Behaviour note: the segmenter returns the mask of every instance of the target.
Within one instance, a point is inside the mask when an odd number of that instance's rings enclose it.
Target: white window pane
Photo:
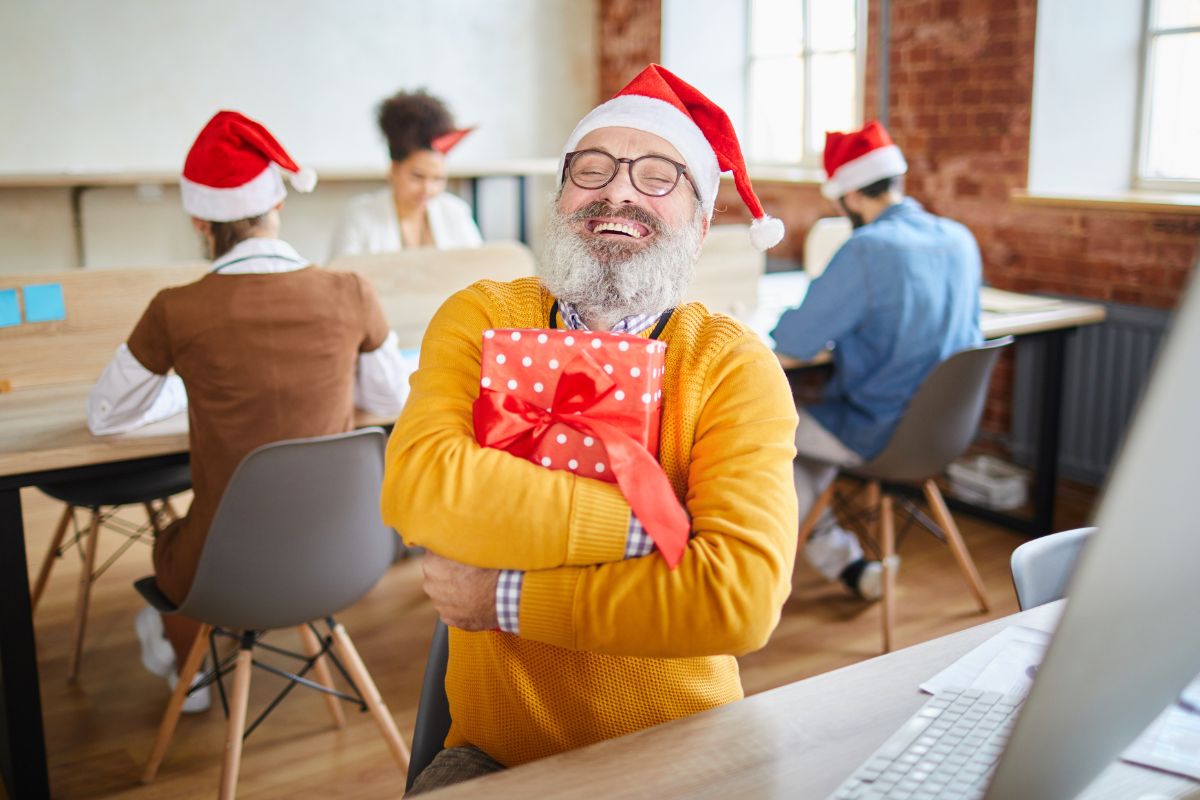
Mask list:
[[[1200,34],[1158,36],[1151,46],[1151,78],[1148,88],[1149,102],[1145,177],[1155,179],[1200,180],[1200,96],[1200,85],[1195,77],[1200,74]]]
[[[1154,22],[1153,27],[1157,29],[1187,27],[1200,25],[1200,0],[1157,0],[1155,7]]]
[[[810,34],[809,43],[810,48],[815,51],[854,50],[856,43],[856,0],[811,0],[809,7]]]
[[[823,149],[826,131],[846,131],[858,127],[858,107],[855,57],[853,53],[815,54],[810,58],[811,80],[811,95],[809,129],[809,140],[814,151],[819,154]]]
[[[751,0],[750,9],[751,35],[750,39],[751,53],[752,57],[767,56],[790,56],[799,54],[803,45],[803,6],[801,0]]]
[[[750,65],[749,122],[750,144],[747,156],[749,160],[762,163],[798,163],[803,155],[803,63],[798,57],[757,60]]]

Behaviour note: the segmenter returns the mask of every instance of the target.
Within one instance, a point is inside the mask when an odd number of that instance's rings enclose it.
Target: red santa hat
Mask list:
[[[753,190],[735,131],[725,112],[699,91],[659,65],[652,63],[611,99],[594,109],[580,121],[568,139],[559,162],[559,182],[563,181],[565,156],[576,148],[581,139],[596,129],[610,127],[628,127],[661,136],[680,152],[699,193],[701,205],[708,217],[712,218],[721,172],[732,171],[737,191],[753,217],[750,234],[752,242],[759,250],[765,250],[783,240],[784,228],[780,220],[767,216]]]
[[[290,183],[299,192],[311,192],[318,178],[312,169],[299,167],[267,129],[259,123],[235,111],[221,110],[209,121],[199,134],[187,156],[180,181],[184,209],[191,216],[214,222],[228,222],[261,215],[275,207],[287,194],[280,175],[280,169],[290,173]]]
[[[474,126],[462,129],[454,129],[433,138],[430,145],[433,150],[438,152],[444,156],[448,154],[458,143],[475,129]]]
[[[839,132],[827,132],[824,153],[824,165],[828,178],[820,190],[825,197],[835,200],[849,193],[881,180],[900,176],[907,172],[907,164],[901,151],[893,142],[887,131],[879,122],[871,120],[860,130],[845,133]]]

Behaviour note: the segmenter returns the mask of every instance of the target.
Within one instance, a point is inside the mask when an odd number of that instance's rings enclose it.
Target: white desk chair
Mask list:
[[[759,280],[766,271],[766,253],[755,249],[749,237],[748,226],[739,224],[713,225],[707,234],[696,268],[695,275],[684,296],[684,301],[700,301],[710,309],[742,320],[757,307]]]
[[[1097,530],[1094,526],[1051,534],[1026,542],[1015,549],[1011,555],[1010,568],[1019,606],[1023,610],[1060,599],[1066,595],[1066,587],[1079,555],[1088,539]]]
[[[803,257],[804,270],[812,280],[820,276],[835,253],[849,237],[852,231],[852,225],[847,217],[827,217],[817,219],[810,228],[805,238]]]

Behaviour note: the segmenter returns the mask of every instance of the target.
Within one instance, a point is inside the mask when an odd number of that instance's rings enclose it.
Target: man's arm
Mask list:
[[[776,351],[801,362],[808,362],[858,325],[869,307],[870,287],[865,266],[869,257],[868,248],[861,240],[851,239],[836,253],[823,274],[812,282],[801,305],[784,313],[771,334],[775,342]]]
[[[481,567],[525,570],[620,560],[624,553],[630,517],[629,506],[615,485],[579,477],[567,471],[550,470],[500,450],[481,447],[475,440],[471,408],[479,393],[481,332],[495,325],[490,297],[478,285],[454,294],[438,311],[424,337],[419,369],[413,374],[409,398],[389,441],[382,499],[383,519],[403,535],[406,542],[462,563]]]
[[[796,415],[785,378],[774,358],[757,339],[748,336],[738,340],[711,370],[707,381],[714,387],[697,420],[685,506],[693,519],[692,536],[680,566],[671,571],[658,554],[613,563],[525,572],[518,624],[521,636],[561,647],[632,657],[689,657],[750,652],[764,645],[774,628],[789,592],[796,548],[798,514],[792,476]]]
[[[356,407],[381,416],[396,416],[403,407],[409,392],[409,381],[413,369],[399,349],[397,336],[394,331],[389,331],[383,343],[372,351],[360,353],[357,360],[354,394]]]

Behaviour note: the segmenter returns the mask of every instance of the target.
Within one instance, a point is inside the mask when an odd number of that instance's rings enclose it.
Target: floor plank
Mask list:
[[[165,682],[142,669],[132,622],[142,603],[130,584],[151,571],[149,548],[138,544],[117,561],[95,586],[79,682],[68,683],[66,671],[79,558],[73,549],[56,565],[35,620],[53,795],[59,798],[207,798],[215,794],[225,723],[215,696],[212,711],[183,717],[156,781],[146,787],[137,782],[169,695]],[[347,728],[334,730],[319,695],[297,689],[245,743],[238,794],[244,798],[397,797],[405,778],[392,760],[369,715],[347,706]],[[898,588],[897,643],[903,647],[1016,611],[1008,569],[1009,554],[1023,540],[1014,533],[958,515],[961,530],[980,571],[993,606],[988,616],[979,614],[948,550],[931,536],[913,533],[902,542]],[[741,660],[743,683],[750,694],[871,657],[880,651],[879,607],[854,600],[841,586],[827,584],[799,558],[792,595],[768,647]],[[420,590],[420,561],[412,560],[395,565],[365,599],[341,616],[407,741],[411,738],[425,658],[436,615]],[[37,570],[61,506],[32,489],[22,490],[31,571]],[[251,717],[272,698],[278,680],[256,670],[251,691]],[[1065,505],[1061,526],[1072,527],[1087,515],[1092,493],[1077,489]],[[101,561],[120,543],[109,534],[102,539]],[[299,644],[293,632],[273,635],[281,644]]]

